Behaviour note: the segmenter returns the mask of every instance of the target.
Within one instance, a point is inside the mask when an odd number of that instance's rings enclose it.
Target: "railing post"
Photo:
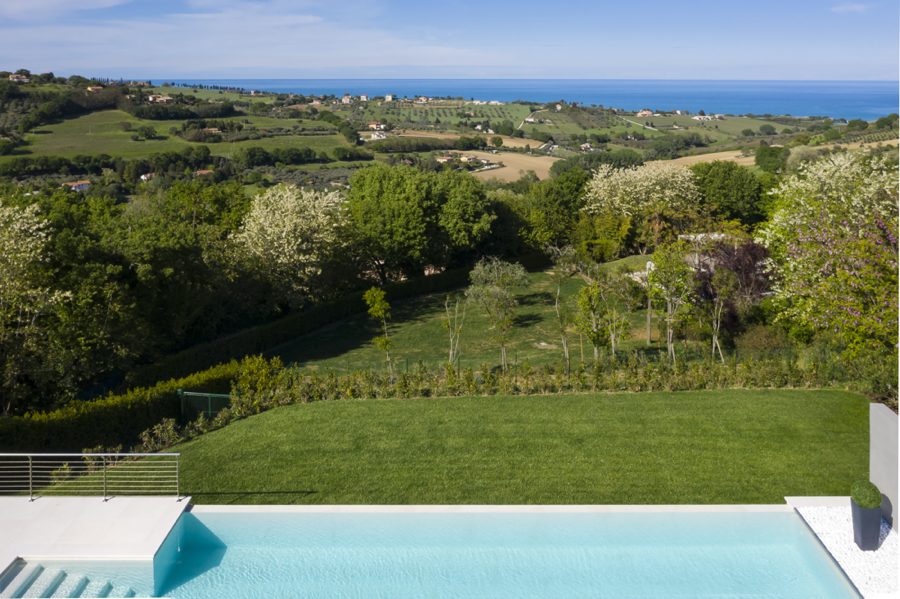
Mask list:
[[[177,392],[180,402],[180,418],[181,424],[184,424],[184,413],[185,415],[184,406],[184,401],[183,388],[178,388]]]
[[[207,395],[208,401],[208,408],[207,417],[211,419],[212,418],[211,403],[211,395]]]
[[[179,465],[180,461],[180,456],[176,454],[176,500],[180,495],[180,469]]]
[[[103,479],[103,502],[107,501],[107,476],[106,457],[104,456],[102,457]]]
[[[33,501],[33,460],[31,456],[28,456],[29,464],[29,491],[30,501]]]

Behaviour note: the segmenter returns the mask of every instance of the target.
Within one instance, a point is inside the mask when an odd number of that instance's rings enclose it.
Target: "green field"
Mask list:
[[[347,400],[292,405],[256,415],[172,448],[180,453],[182,491],[198,504],[783,504],[785,496],[846,495],[852,483],[868,476],[868,399],[842,391],[730,390],[705,392],[432,398],[408,400]]]
[[[286,363],[295,362],[311,368],[330,367],[339,371],[383,367],[384,354],[373,345],[372,340],[379,335],[378,323],[364,314],[359,314],[273,350],[270,355],[277,355]],[[407,360],[411,368],[418,360],[439,369],[448,359],[449,335],[441,325],[445,319],[444,304],[448,295],[453,299],[464,296],[464,289],[451,292],[427,295],[394,303],[390,325],[390,334],[395,345],[391,356],[405,367]],[[535,364],[558,360],[562,354],[560,339],[555,331],[556,321],[554,302],[555,288],[545,272],[530,273],[531,287],[518,289],[517,298],[520,304],[508,347],[509,359]],[[487,317],[476,304],[468,307],[460,344],[461,366],[476,369],[484,362],[497,365],[500,360],[499,346],[493,341]],[[623,349],[659,352],[656,343],[648,347],[645,341],[646,310],[632,313],[632,338],[623,344]],[[572,277],[564,288],[564,295],[573,309],[575,296],[583,283],[581,277]],[[571,356],[578,362],[582,358],[578,332],[573,331],[570,335]],[[616,263],[642,269],[651,256],[634,256]],[[589,342],[584,339],[584,356],[590,360],[593,350]],[[654,320],[653,339],[657,340],[658,334]]]
[[[431,125],[438,118],[443,125],[453,125],[464,118],[456,115],[461,112],[473,112],[475,116],[468,116],[469,121],[477,121],[490,120],[494,123],[509,119],[516,127],[530,114],[530,110],[524,106],[516,104],[507,104],[500,106],[476,105],[461,102],[449,103],[442,105],[427,104],[427,105],[396,102],[385,103],[367,102],[355,105],[352,110],[348,110],[346,105],[341,105],[330,108],[343,118],[366,122],[373,120],[388,121],[397,125],[408,122],[420,123],[426,117]]]
[[[210,90],[197,88],[195,93],[194,88],[174,87],[175,86],[164,87],[160,85],[152,88],[141,88],[145,94],[162,94],[169,95],[178,94],[191,95],[198,99],[209,100],[224,100],[233,101],[238,100],[246,102],[258,102],[273,103],[275,100],[275,96],[250,96],[249,91],[245,94],[229,93],[218,90]]]
[[[182,121],[157,121],[141,120],[119,110],[102,111],[36,128],[34,133],[25,134],[25,140],[30,144],[23,148],[26,153],[0,157],[0,162],[21,155],[55,155],[69,157],[79,154],[97,154],[101,153],[128,158],[144,158],[155,152],[178,150],[198,145],[168,134],[169,127],[181,128]],[[228,156],[241,147],[253,146],[268,149],[288,147],[305,147],[330,153],[335,147],[350,147],[344,136],[336,135],[289,135],[230,143],[206,143],[213,155]],[[331,127],[325,123],[240,115],[216,120],[250,121],[244,125],[253,125],[260,129],[273,127],[290,128],[295,125]],[[121,122],[130,122],[133,128],[148,125],[155,129],[159,137],[151,140],[132,141],[130,137],[134,131],[122,131],[117,124]]]

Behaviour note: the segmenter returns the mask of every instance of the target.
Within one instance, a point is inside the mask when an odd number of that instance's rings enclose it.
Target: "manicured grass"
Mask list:
[[[401,400],[347,400],[288,406],[257,415],[172,449],[181,453],[182,490],[198,504],[728,504],[783,503],[784,496],[847,495],[852,483],[868,476],[868,401],[864,397],[841,391],[731,390],[673,393],[466,397]]]

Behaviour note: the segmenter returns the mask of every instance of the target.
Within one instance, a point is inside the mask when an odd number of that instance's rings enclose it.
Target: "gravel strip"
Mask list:
[[[898,535],[882,520],[879,549],[874,551],[863,551],[858,548],[853,538],[852,512],[850,507],[801,507],[797,510],[864,597],[898,593],[898,565],[900,558]]]

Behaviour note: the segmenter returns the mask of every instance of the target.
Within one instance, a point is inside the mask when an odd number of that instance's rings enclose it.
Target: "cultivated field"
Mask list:
[[[125,158],[143,158],[154,152],[177,151],[198,145],[169,134],[169,127],[181,128],[182,121],[159,121],[141,120],[119,110],[102,111],[36,128],[34,134],[29,133],[24,137],[30,145],[23,147],[24,152],[16,155],[55,155],[70,157],[80,154],[97,154],[102,153]],[[289,147],[305,147],[330,153],[335,147],[350,147],[342,135],[288,135],[229,143],[206,143],[213,155],[228,156],[241,147],[261,147],[267,149]],[[252,125],[261,131],[267,128],[279,127],[288,129],[296,125],[303,127],[332,127],[326,123],[239,115],[215,120],[248,121],[244,126]],[[133,129],[143,126],[153,127],[158,135],[157,139],[132,141],[130,137],[135,131],[123,131],[118,124],[122,122],[129,122]],[[2,156],[0,161],[9,160],[15,156]]]
[[[755,156],[743,156],[743,151],[725,151],[687,156],[672,160],[663,161],[659,161],[659,163],[667,164],[688,165],[719,160],[733,161],[740,165],[749,166],[755,165]],[[857,149],[862,145],[859,143],[852,143],[850,144],[841,144],[840,148]],[[898,139],[881,142],[885,145],[898,145]],[[811,146],[815,148],[833,148],[836,144],[826,144],[828,145]],[[865,144],[868,146],[874,145],[872,144]]]
[[[466,134],[448,133],[432,131],[418,131],[406,129],[398,136],[419,137],[428,137],[440,139],[457,139],[464,136],[473,138],[472,134]],[[541,143],[534,140],[522,138],[515,138],[507,136],[499,136],[503,141],[503,147],[523,148],[529,146],[536,149]],[[478,135],[484,137],[488,142],[498,135]]]
[[[494,169],[473,173],[477,177],[484,180],[496,178],[508,181],[514,181],[520,178],[520,171],[533,170],[541,180],[549,178],[549,170],[553,163],[562,158],[543,156],[532,156],[513,153],[502,153],[494,154],[482,152],[465,152],[476,156],[488,158],[493,162],[504,162],[504,168]],[[534,145],[534,140],[526,140]]]

